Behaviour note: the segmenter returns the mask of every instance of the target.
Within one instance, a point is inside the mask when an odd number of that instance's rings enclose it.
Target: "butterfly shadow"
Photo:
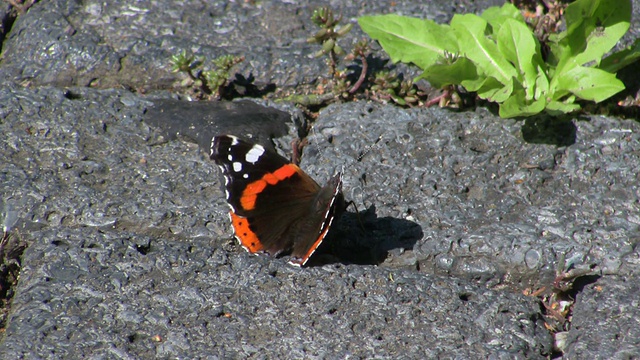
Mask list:
[[[344,212],[340,218],[331,229],[327,237],[314,256],[310,259],[309,266],[317,266],[332,263],[367,265],[377,265],[383,262],[391,250],[398,249],[411,250],[423,236],[423,232],[421,226],[412,221],[390,217],[378,218],[374,204],[366,210],[359,212]]]

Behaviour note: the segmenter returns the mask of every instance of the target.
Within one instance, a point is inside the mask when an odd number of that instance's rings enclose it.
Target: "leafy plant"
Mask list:
[[[228,80],[231,76],[230,70],[236,65],[244,60],[244,57],[240,57],[229,55],[221,56],[212,61],[213,68],[207,70],[203,68],[204,59],[202,57],[198,58],[184,50],[177,55],[173,55],[171,60],[172,66],[172,72],[182,72],[188,75],[188,79],[182,82],[182,86],[192,85],[200,90],[201,94],[213,96],[217,98],[222,97],[222,93],[225,86],[228,85]]]
[[[20,259],[27,245],[22,239],[17,228],[13,228],[18,220],[18,211],[9,203],[5,201],[2,215],[2,234],[0,240],[0,332],[4,331],[6,327],[11,300],[15,294],[16,285],[17,285],[21,268]]]
[[[449,25],[439,25],[432,21],[395,15],[365,16],[358,19],[359,24],[368,35],[378,41],[394,62],[413,63],[424,71],[419,77],[427,80],[435,87],[460,85],[469,91],[477,92],[479,97],[499,104],[501,117],[529,116],[545,111],[554,115],[580,110],[578,99],[601,102],[624,89],[622,82],[616,78],[615,71],[639,58],[640,50],[638,45],[602,59],[605,54],[610,51],[629,28],[631,13],[631,0],[578,0],[565,8],[566,31],[548,35],[549,54],[545,59],[539,41],[527,25],[520,11],[511,4],[489,8],[479,16],[474,14],[454,15]]]
[[[315,53],[315,57],[319,57],[325,55],[329,57],[328,61],[331,75],[335,76],[337,61],[337,56],[344,55],[344,50],[337,43],[338,38],[342,37],[351,31],[353,24],[348,24],[339,28],[337,26],[340,22],[343,16],[335,17],[332,10],[328,7],[321,7],[314,10],[311,20],[320,28],[315,35],[306,40],[310,43],[318,43],[322,45],[322,49]]]
[[[417,103],[421,94],[414,85],[413,80],[401,80],[396,74],[386,70],[382,70],[375,73],[373,79],[373,83],[370,89],[371,98],[375,100],[384,101],[391,100],[400,105],[411,105]]]
[[[306,42],[321,44],[322,48],[315,53],[315,57],[328,56],[327,62],[332,80],[326,84],[331,90],[319,89],[319,94],[295,95],[289,96],[285,99],[304,105],[318,105],[341,98],[346,99],[353,99],[359,91],[365,94],[371,99],[384,102],[391,101],[401,105],[413,105],[419,103],[419,97],[424,95],[416,88],[411,80],[401,80],[397,74],[382,70],[372,74],[370,81],[366,82],[369,68],[367,58],[370,52],[370,45],[368,40],[360,40],[353,46],[353,50],[343,58],[348,61],[361,60],[361,71],[356,81],[352,84],[348,77],[348,71],[344,69],[338,69],[341,55],[345,55],[343,48],[338,43],[338,39],[348,34],[352,28],[351,24],[338,27],[342,17],[336,17],[328,6],[315,9],[311,19],[320,29],[311,37]]]
[[[320,28],[315,34],[307,39],[307,43],[316,43],[321,45],[321,49],[314,54],[315,57],[327,56],[327,64],[329,67],[330,82],[324,82],[322,87],[318,87],[317,92],[310,94],[293,94],[286,97],[282,100],[290,101],[305,106],[317,106],[341,97],[344,98],[349,98],[362,84],[367,71],[366,54],[368,50],[368,43],[364,42],[360,42],[354,47],[354,51],[346,56],[345,58],[349,60],[353,60],[357,57],[361,57],[363,66],[360,76],[353,87],[347,77],[347,71],[343,70],[338,70],[338,65],[340,61],[340,56],[345,55],[345,51],[338,43],[338,39],[349,33],[354,26],[350,24],[338,27],[341,20],[342,16],[335,17],[331,8],[327,7],[316,8],[311,17],[312,22]],[[328,86],[329,91],[326,91],[324,84]]]

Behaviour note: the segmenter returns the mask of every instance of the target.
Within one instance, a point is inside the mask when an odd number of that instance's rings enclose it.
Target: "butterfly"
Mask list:
[[[342,191],[343,172],[337,173],[322,187],[300,168],[275,152],[262,146],[231,135],[222,135],[212,138],[210,158],[216,162],[222,170],[225,181],[226,200],[231,207],[230,216],[235,235],[243,247],[252,254],[264,253],[274,256],[290,251],[289,263],[298,266],[304,266],[325,238],[332,225],[345,209],[345,203]]]

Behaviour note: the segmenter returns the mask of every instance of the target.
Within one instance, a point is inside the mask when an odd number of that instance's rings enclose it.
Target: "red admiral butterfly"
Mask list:
[[[266,149],[260,145],[248,142],[231,135],[213,137],[210,157],[219,165],[225,178],[226,199],[231,208],[230,216],[235,235],[243,247],[252,254],[264,253],[276,256],[291,249],[290,265],[303,266],[325,238],[335,218],[341,214],[345,206],[342,191],[342,173],[338,172],[322,188],[296,165],[274,152]]]

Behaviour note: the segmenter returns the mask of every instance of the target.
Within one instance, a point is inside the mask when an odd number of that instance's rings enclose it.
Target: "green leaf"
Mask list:
[[[565,8],[565,18],[567,25],[566,36],[563,40],[566,49],[563,53],[558,66],[558,71],[570,71],[573,67],[587,64],[593,61],[599,64],[602,57],[611,50],[628,29],[631,18],[631,0],[577,0]]]
[[[391,96],[392,100],[398,104],[403,106],[406,105],[406,101],[401,97],[397,95],[393,94],[391,94]]]
[[[478,96],[485,99],[498,103],[504,102],[506,100],[512,95],[513,89],[513,82],[504,85],[498,88],[492,87],[481,88],[477,92]],[[493,77],[489,79],[494,79]]]
[[[488,22],[492,29],[493,35],[498,33],[503,23],[508,19],[515,20],[523,24],[525,24],[524,18],[519,10],[512,4],[507,2],[501,7],[494,6],[487,9],[481,14],[481,18]]]
[[[575,68],[559,77],[557,82],[558,86],[554,95],[554,101],[568,92],[574,94],[580,98],[597,102],[603,101],[621,91],[624,90],[624,84],[616,78],[615,74],[610,73],[599,69],[579,66]]]
[[[513,64],[518,71],[517,78],[521,84],[525,91],[527,101],[534,98],[536,82],[540,72],[545,72],[544,64],[541,57],[539,44],[531,31],[525,24],[512,19],[506,19],[501,27],[497,37],[497,42],[498,48],[505,58]]]
[[[640,38],[637,38],[634,43],[626,48],[611,55],[605,58],[601,63],[599,68],[605,71],[609,72],[614,73],[623,68],[639,60],[640,58]]]
[[[520,89],[513,92],[512,96],[511,96],[500,105],[499,111],[499,115],[504,118],[509,118],[521,116],[529,116],[537,114],[541,112],[545,109],[546,103],[545,99],[540,99],[533,101],[526,100],[526,95],[524,89]]]
[[[482,88],[483,89],[500,88],[504,85],[492,77],[487,77],[483,74],[479,74],[474,78],[469,79],[461,81],[461,86],[463,86],[466,90],[471,92],[475,92]]]
[[[547,103],[545,111],[551,115],[556,116],[576,111],[580,109],[580,105],[572,103],[575,101],[575,97],[571,96],[567,100],[563,101],[559,101],[553,100]]]
[[[390,14],[375,16],[364,16],[359,18],[358,22],[362,29],[372,38],[378,41],[391,58],[394,63],[400,61],[408,63],[413,63],[422,69],[429,67],[445,56],[446,52],[454,54],[458,52],[457,42],[454,34],[447,25],[439,25],[432,21]]]
[[[534,99],[539,99],[545,97],[547,97],[549,93],[549,81],[545,72],[540,69],[538,71],[538,76],[536,79],[536,83],[535,90]]]
[[[426,79],[433,87],[440,88],[453,84],[457,85],[468,79],[472,79],[477,78],[476,66],[469,60],[463,57],[459,57],[456,61],[451,64],[435,64],[425,69],[425,70],[414,82],[421,78]]]
[[[457,35],[458,43],[461,52],[474,63],[485,74],[494,78],[504,85],[508,85],[513,83],[513,79],[517,74],[515,68],[505,59],[498,49],[497,45],[485,36],[485,31],[488,23],[483,19],[473,14],[459,15],[455,14],[451,22],[451,27]]]
[[[488,77],[485,75],[480,74],[476,79],[466,80],[461,83],[462,86],[469,91],[475,91],[478,95],[481,98],[500,103],[508,98],[513,90],[513,82],[506,85],[503,84],[493,77]]]
[[[563,44],[566,36],[566,31],[561,33],[553,33],[548,35],[548,39],[547,43],[549,52],[546,57],[546,63],[549,70],[549,76],[553,77],[554,72],[562,57],[565,51],[568,51],[568,47]]]

